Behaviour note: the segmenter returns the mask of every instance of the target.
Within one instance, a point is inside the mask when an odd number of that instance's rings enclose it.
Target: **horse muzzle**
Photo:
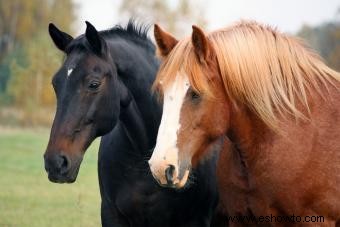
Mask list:
[[[55,153],[51,154],[49,153],[45,153],[44,158],[45,165],[45,169],[48,174],[48,178],[51,182],[58,183],[71,183],[75,182],[76,179],[79,171],[80,165],[82,161],[82,157],[74,157],[72,158],[60,152],[61,153]]]
[[[179,167],[176,165],[162,163],[160,166],[159,163],[155,163],[150,160],[149,163],[150,169],[154,178],[160,186],[165,187],[177,189],[179,189],[183,188],[186,184],[189,178],[190,172],[190,167],[188,166],[183,167]]]

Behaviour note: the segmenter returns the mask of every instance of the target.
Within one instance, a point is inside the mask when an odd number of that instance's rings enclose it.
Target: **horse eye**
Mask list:
[[[190,91],[190,96],[191,100],[195,101],[200,99],[200,95],[196,92],[193,90]]]
[[[96,90],[100,85],[101,84],[97,81],[91,81],[88,86],[88,88],[92,90]]]

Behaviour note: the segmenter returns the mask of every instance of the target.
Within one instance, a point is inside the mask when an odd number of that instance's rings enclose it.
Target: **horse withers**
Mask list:
[[[162,109],[151,89],[158,67],[158,61],[155,57],[155,47],[147,37],[147,28],[129,22],[126,28],[117,26],[109,30],[98,32],[88,21],[85,34],[74,39],[69,35],[50,24],[49,31],[51,37],[57,47],[66,54],[65,61],[55,75],[52,82],[57,98],[57,109],[45,155],[45,167],[49,178],[52,182],[63,183],[70,183],[75,182],[82,159],[87,148],[96,137],[102,136],[99,152],[98,163],[98,170],[100,189],[102,199],[101,212],[103,226],[209,226],[218,198],[215,173],[217,155],[212,155],[210,160],[200,164],[195,171],[195,177],[191,179],[193,184],[185,190],[176,191],[160,187],[154,180],[149,170],[147,162],[152,153],[161,116]],[[218,152],[220,144],[210,148]]]
[[[243,21],[235,25],[206,34],[200,28],[193,26],[192,37],[179,41],[155,25],[155,37],[163,60],[154,86],[164,94],[164,109],[155,149],[149,163],[154,176],[161,185],[179,188],[184,187],[190,177],[191,168],[207,157],[206,147],[221,137],[229,137],[233,147],[225,146],[218,165],[220,192],[224,206],[231,216],[243,215],[255,217],[253,224],[261,222],[260,217],[268,217],[269,221],[263,218],[262,224],[278,226],[315,224],[322,226],[340,225],[340,125],[340,74],[325,65],[319,57],[299,40],[281,33],[267,26],[252,22]],[[173,171],[171,175],[165,174],[170,167]],[[281,217],[290,217],[285,223]],[[281,221],[274,222],[279,215]],[[233,221],[232,225],[242,224]]]

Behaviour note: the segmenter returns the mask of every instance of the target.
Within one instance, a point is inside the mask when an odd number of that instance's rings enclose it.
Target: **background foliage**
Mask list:
[[[0,125],[39,126],[51,126],[55,105],[55,96],[50,82],[53,75],[62,62],[63,54],[55,48],[48,35],[47,28],[49,22],[53,22],[65,31],[72,35],[77,31],[74,27],[77,19],[75,12],[77,7],[72,0],[32,0],[28,1],[20,0],[0,0]],[[181,36],[188,30],[188,21],[207,26],[202,1],[186,0],[178,0],[176,5],[164,0],[152,0],[148,1],[138,0],[122,0],[119,11],[122,17],[128,18],[130,17],[141,18],[151,23],[156,22],[160,23],[169,31]],[[304,25],[297,34],[307,40],[313,48],[317,50],[331,67],[340,70],[340,9],[332,20],[316,26]]]
[[[75,20],[74,9],[74,3],[70,0],[32,0],[28,1],[20,0],[0,0],[0,108],[8,107],[0,113],[0,123],[4,124],[37,125],[49,125],[55,102],[55,98],[50,85],[51,78],[56,70],[62,59],[62,55],[53,45],[48,35],[47,29],[48,23],[52,21],[69,33],[73,34],[72,24]]]

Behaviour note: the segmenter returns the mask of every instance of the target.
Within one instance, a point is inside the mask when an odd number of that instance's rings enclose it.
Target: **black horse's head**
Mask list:
[[[101,35],[90,23],[86,22],[87,26],[85,34],[74,39],[66,33],[61,31],[51,23],[49,26],[49,32],[52,39],[57,47],[66,54],[66,58],[62,66],[56,73],[52,81],[53,86],[57,99],[57,108],[52,128],[48,145],[44,156],[45,164],[45,168],[51,181],[61,183],[66,182],[70,183],[75,181],[84,154],[87,148],[96,137],[101,136],[111,131],[118,119],[120,110],[120,91],[115,87],[118,81],[117,70],[111,57],[107,43]]]

